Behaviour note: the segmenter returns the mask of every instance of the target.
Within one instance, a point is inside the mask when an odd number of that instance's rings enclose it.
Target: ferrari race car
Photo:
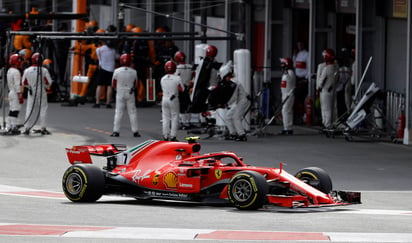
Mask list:
[[[305,168],[293,175],[283,170],[282,164],[277,168],[258,167],[245,164],[235,153],[227,151],[212,153],[200,154],[201,146],[196,139],[187,139],[187,142],[176,142],[152,140],[148,140],[129,149],[124,145],[109,144],[76,146],[66,149],[69,161],[72,165],[65,171],[62,180],[63,191],[68,199],[74,202],[93,202],[97,200],[103,195],[115,195],[131,197],[142,200],[155,199],[187,201],[206,203],[228,203],[239,209],[248,210],[258,209],[266,205],[271,205],[285,207],[307,207],[336,206],[360,203],[360,192],[332,191],[332,183],[330,178],[324,170],[316,167]],[[92,156],[105,156],[102,168],[93,164]]]

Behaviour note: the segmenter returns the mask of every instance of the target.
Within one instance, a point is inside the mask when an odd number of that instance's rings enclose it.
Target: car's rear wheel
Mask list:
[[[295,174],[295,177],[301,180],[315,188],[325,193],[329,193],[332,189],[332,182],[330,177],[326,171],[320,168],[316,167],[308,167],[302,169]]]
[[[264,176],[254,171],[243,171],[239,172],[232,177],[229,183],[228,190],[228,196],[230,201],[233,205],[239,209],[248,210],[252,210],[260,208],[263,206],[266,200],[266,195],[268,192],[268,186],[266,180]]]
[[[103,173],[101,169],[95,166],[86,164],[78,164],[70,167],[66,170],[63,176],[62,183],[63,190],[65,194],[68,199],[74,202],[93,202],[99,199],[103,195],[104,191],[105,179]]]

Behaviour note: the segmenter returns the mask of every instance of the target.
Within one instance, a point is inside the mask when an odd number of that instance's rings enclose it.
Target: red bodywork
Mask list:
[[[118,194],[128,194],[137,198],[161,198],[181,200],[203,200],[208,194],[212,198],[228,200],[228,183],[235,174],[241,171],[255,171],[264,176],[268,184],[280,185],[296,193],[284,195],[267,193],[267,204],[285,207],[300,207],[346,205],[350,203],[339,200],[336,195],[324,193],[304,182],[282,169],[282,165],[278,168],[259,167],[246,165],[235,153],[226,151],[206,154],[200,154],[200,144],[196,143],[157,141],[158,140],[149,140],[126,151],[125,145],[117,145],[107,144],[91,146],[74,146],[66,151],[71,164],[84,163],[92,163],[91,155],[99,155],[108,157],[108,166],[103,170],[106,174],[106,181],[109,185],[105,194],[116,194],[116,189],[110,188],[111,183],[116,185],[120,182],[130,188],[130,185],[137,186],[133,189],[121,190]]]

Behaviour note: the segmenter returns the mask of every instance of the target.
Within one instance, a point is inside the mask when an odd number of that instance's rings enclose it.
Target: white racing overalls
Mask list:
[[[128,114],[130,122],[132,132],[134,133],[138,131],[137,110],[135,104],[135,90],[137,83],[137,73],[135,69],[128,67],[120,67],[115,69],[113,74],[112,81],[112,86],[117,90],[116,95],[116,103],[114,121],[114,125],[113,132],[119,132],[121,126],[121,122],[123,115],[124,110],[127,109]]]
[[[164,139],[171,139],[176,138],[178,128],[179,116],[180,109],[179,108],[179,91],[183,91],[183,85],[180,77],[174,74],[167,74],[161,78],[161,86],[163,94],[162,99],[162,131]]]
[[[283,102],[282,111],[283,129],[284,131],[288,131],[293,130],[293,106],[295,98],[292,90],[295,88],[296,82],[296,77],[294,72],[292,69],[288,69],[283,73],[280,85],[282,97],[282,104]],[[288,99],[285,101],[286,97]]]
[[[325,128],[330,128],[332,125],[332,121],[334,114],[333,110],[335,103],[334,99],[334,95],[335,75],[338,70],[337,65],[332,63],[330,64],[322,63],[318,65],[316,85],[318,90],[320,91],[320,101],[321,109],[322,123]]]
[[[21,109],[22,104],[21,106],[19,95],[21,95],[22,91],[21,80],[21,75],[20,71],[16,68],[14,67],[10,67],[7,72],[7,82],[9,91],[8,95],[9,103],[9,113],[8,120],[7,129],[15,129],[17,125],[18,120],[17,122],[18,115]]]
[[[24,127],[26,131],[33,127],[37,122],[42,129],[46,129],[47,109],[48,109],[47,94],[46,89],[51,86],[52,81],[51,77],[47,69],[43,67],[39,70],[38,66],[33,65],[24,70],[22,81],[23,85],[28,88],[27,102]]]
[[[231,97],[228,102],[228,110],[226,114],[226,125],[231,135],[235,135],[242,136],[246,134],[245,130],[242,125],[243,116],[246,114],[249,102],[247,93],[241,84],[237,82],[234,77],[231,81],[235,83],[236,87]]]

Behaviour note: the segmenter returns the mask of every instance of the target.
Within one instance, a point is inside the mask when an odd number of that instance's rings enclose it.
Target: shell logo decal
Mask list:
[[[159,178],[160,174],[157,174],[153,176],[152,181],[153,185],[157,186],[156,185],[158,184],[159,180]]]
[[[215,170],[215,175],[216,179],[220,179],[222,175],[222,170],[218,169]]]
[[[171,188],[176,188],[177,186],[178,180],[176,174],[173,172],[168,172],[164,177],[163,181],[166,186],[166,187]]]

